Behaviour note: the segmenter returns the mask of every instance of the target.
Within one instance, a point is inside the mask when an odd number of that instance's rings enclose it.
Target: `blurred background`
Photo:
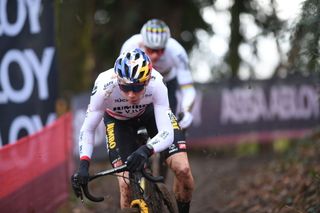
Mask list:
[[[220,0],[212,1],[207,0],[191,1],[111,1],[57,1],[55,6],[56,24],[56,44],[58,51],[59,70],[69,70],[60,76],[61,86],[68,84],[72,92],[85,91],[90,87],[97,74],[113,65],[115,59],[123,42],[132,35],[139,32],[143,24],[150,18],[161,18],[168,24],[172,32],[172,36],[180,42],[189,52],[190,63],[195,81],[202,83],[217,82],[224,79],[237,78],[242,80],[255,79],[267,79],[278,76],[284,77],[290,74],[297,73],[310,74],[316,72],[318,64],[317,57],[318,45],[317,29],[318,17],[317,10],[318,2],[297,0],[291,1],[280,0],[260,1],[249,0],[243,1],[224,1]],[[67,88],[60,88],[60,92],[66,92]],[[75,60],[79,63],[70,63]]]
[[[70,197],[68,179],[74,168],[74,158],[78,158],[77,138],[85,113],[93,83],[98,74],[112,67],[123,42],[134,34],[139,33],[142,26],[149,18],[160,18],[168,24],[173,38],[179,41],[188,52],[191,69],[197,91],[197,100],[193,110],[194,120],[192,127],[188,131],[188,143],[194,159],[194,168],[205,161],[210,162],[205,174],[221,174],[216,180],[225,175],[240,176],[236,160],[224,174],[215,163],[223,156],[233,160],[240,156],[253,157],[247,162],[260,162],[266,152],[270,153],[262,165],[270,170],[270,175],[254,178],[242,184],[246,186],[253,185],[262,190],[259,180],[267,177],[269,185],[275,184],[280,196],[277,202],[267,199],[276,195],[267,190],[260,193],[269,195],[260,201],[252,200],[257,194],[248,194],[249,206],[258,206],[262,212],[264,202],[269,203],[266,208],[278,206],[289,206],[303,212],[316,212],[320,210],[317,200],[319,196],[319,165],[319,137],[320,115],[319,95],[320,91],[320,0],[165,0],[161,1],[133,0],[48,0],[44,1],[14,0],[0,0],[0,147],[0,159],[5,164],[0,166],[0,180],[8,185],[0,194],[0,206],[5,206],[9,212],[20,206],[9,202],[18,196],[21,200],[21,206],[28,205],[30,210],[45,209],[50,212]],[[43,187],[44,180],[65,183],[60,191],[56,189],[56,201],[50,206],[47,199],[31,202],[26,192],[39,185],[38,198],[42,195],[41,189],[47,193],[48,189]],[[210,194],[217,194],[213,199],[220,200],[227,194],[231,196],[223,202],[225,212],[233,212],[241,206],[245,209],[245,204],[230,202],[243,191],[237,188],[232,197],[229,191],[219,197],[215,190],[219,190],[218,183]],[[104,127],[102,123],[96,133],[95,161],[106,160]],[[283,165],[281,172],[293,184],[302,183],[300,191],[290,194],[293,189],[272,179],[279,170],[269,165],[269,161],[275,165]],[[201,210],[223,212],[218,203],[212,208],[212,202]],[[195,200],[205,200],[197,195],[205,189],[198,187]],[[274,162],[274,153],[279,153],[283,160]],[[52,150],[62,155],[51,160]],[[5,173],[14,178],[14,182],[8,182]],[[291,179],[288,171],[300,176]],[[301,195],[309,188],[314,190],[307,195]],[[261,165],[251,166],[256,173]],[[35,168],[36,164],[43,165],[43,169]],[[230,161],[223,161],[223,165],[230,165]],[[250,212],[248,207],[241,212]],[[296,165],[288,164],[296,160]],[[296,158],[288,160],[293,154]],[[246,177],[254,175],[248,172]],[[15,178],[24,176],[29,178]],[[58,173],[60,178],[55,178]]]

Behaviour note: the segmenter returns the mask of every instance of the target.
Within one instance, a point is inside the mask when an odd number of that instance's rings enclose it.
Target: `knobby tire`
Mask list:
[[[149,207],[149,211],[153,213],[164,213],[163,210],[163,203],[162,198],[158,190],[157,191],[157,186],[156,184],[146,180],[146,187],[145,192],[146,196],[145,199]]]
[[[178,213],[178,208],[174,194],[168,190],[168,189],[164,183],[156,183],[157,188],[158,192],[161,196],[162,197],[162,201],[164,201],[164,204],[169,212],[172,213]]]
[[[149,211],[153,213],[178,213],[178,209],[176,201],[175,196],[170,192],[165,184],[160,182],[156,183],[154,183],[147,181],[146,189],[146,193],[147,197],[145,199],[149,207]]]

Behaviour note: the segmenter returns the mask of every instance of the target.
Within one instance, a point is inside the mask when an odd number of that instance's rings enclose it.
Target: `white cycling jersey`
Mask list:
[[[105,112],[116,119],[123,120],[127,120],[141,115],[149,104],[153,104],[158,134],[148,142],[153,148],[155,152],[163,151],[171,145],[173,141],[173,130],[170,118],[171,114],[167,93],[167,89],[163,82],[161,74],[154,69],[152,71],[150,81],[146,87],[145,92],[138,104],[130,104],[126,98],[122,96],[118,84],[117,78],[113,68],[99,74],[97,78],[92,92],[85,119],[80,132],[79,143],[80,158],[87,158],[91,159],[94,143],[95,130],[103,118]]]
[[[187,54],[184,48],[173,38],[169,38],[167,43],[163,54],[157,62],[153,63],[153,67],[158,71],[159,71],[164,78],[164,82],[168,82],[176,77],[179,85],[182,92],[182,110],[190,110],[195,98],[196,93],[193,85],[193,81],[191,73],[189,67],[189,62]],[[121,49],[121,53],[130,50],[134,48],[139,48],[145,51],[145,48],[143,44],[142,34],[136,34],[129,38],[123,45]]]

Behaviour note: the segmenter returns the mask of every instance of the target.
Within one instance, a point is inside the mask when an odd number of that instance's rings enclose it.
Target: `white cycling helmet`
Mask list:
[[[170,30],[166,23],[161,20],[157,19],[151,19],[144,24],[141,30],[141,32],[143,40],[144,45],[149,48],[154,49],[161,49],[165,48],[167,42],[170,37]]]

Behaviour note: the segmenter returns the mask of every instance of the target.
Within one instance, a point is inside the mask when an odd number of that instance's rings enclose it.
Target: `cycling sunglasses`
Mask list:
[[[154,53],[163,54],[165,49],[164,48],[160,49],[153,49],[146,47],[146,52],[150,53]]]
[[[140,92],[144,89],[145,85],[146,84],[119,84],[119,88],[124,92],[128,92],[131,91],[136,93]]]

